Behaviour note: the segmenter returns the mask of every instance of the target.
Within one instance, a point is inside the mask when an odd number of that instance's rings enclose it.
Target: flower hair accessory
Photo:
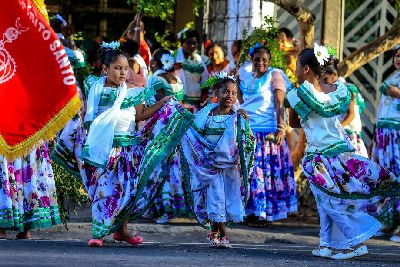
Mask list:
[[[314,45],[314,54],[318,61],[321,66],[322,66],[329,60],[330,56],[328,50],[325,46],[319,45],[316,42]]]
[[[101,45],[99,46],[106,50],[111,49],[116,50],[120,48],[120,42],[118,41],[113,41],[109,43],[107,43],[103,41]]]
[[[170,70],[172,69],[174,65],[174,61],[175,61],[173,56],[169,54],[163,54],[161,58],[161,62],[163,66],[162,65],[162,69],[168,71],[166,70]]]
[[[217,85],[224,81],[228,80],[232,81],[236,83],[236,80],[233,75],[229,75],[224,71],[223,71],[216,74],[210,78],[204,83],[200,86],[200,89],[203,90],[207,89],[212,88]]]
[[[60,20],[62,24],[65,28],[67,26],[67,22],[66,21],[61,15],[57,13],[55,16],[55,18],[59,20],[59,22]]]
[[[254,46],[249,49],[249,53],[251,57],[253,57],[255,49],[258,48],[262,47],[262,44],[258,42],[254,45]]]

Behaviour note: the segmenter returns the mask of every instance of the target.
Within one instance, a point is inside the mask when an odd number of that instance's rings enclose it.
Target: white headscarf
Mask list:
[[[89,91],[87,111],[85,118],[85,122],[92,122],[88,134],[85,146],[89,148],[89,156],[85,157],[92,162],[102,165],[106,163],[112,148],[115,128],[119,115],[121,109],[121,105],[127,93],[127,86],[125,82],[117,88],[119,94],[112,107],[104,111],[96,119],[95,117],[98,110],[98,107],[106,79],[106,77],[100,77],[91,87],[90,91]]]

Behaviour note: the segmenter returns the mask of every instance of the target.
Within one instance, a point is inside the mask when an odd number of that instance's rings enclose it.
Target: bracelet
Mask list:
[[[281,130],[286,131],[286,127],[287,129],[286,125],[279,124],[277,125],[278,127],[278,131]]]

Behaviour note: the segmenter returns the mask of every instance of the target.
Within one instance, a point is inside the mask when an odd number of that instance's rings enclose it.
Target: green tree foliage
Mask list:
[[[127,0],[128,4],[134,4],[139,12],[144,15],[148,17],[157,17],[161,19],[162,20],[167,21],[171,19],[174,13],[175,1],[176,0]]]
[[[158,32],[157,31],[154,35],[154,37],[161,47],[168,50],[176,50],[179,46],[179,41],[175,42],[175,43],[170,41],[170,38],[169,38],[173,33],[168,30],[166,30],[163,35]]]
[[[201,8],[203,8],[206,2],[205,0],[192,0],[193,4],[194,12],[193,10],[194,15],[199,16],[199,12]]]
[[[169,21],[173,17],[175,10],[175,0],[127,0],[127,4],[134,4],[139,12],[143,14],[144,16],[149,17],[155,17],[159,18],[164,21]],[[199,11],[205,5],[205,0],[193,0],[193,13],[197,16],[199,16]]]
[[[261,43],[268,48],[271,52],[272,57],[271,60],[271,66],[285,70],[286,68],[286,63],[285,56],[283,52],[279,50],[279,43],[277,37],[279,30],[277,27],[277,22],[271,17],[268,16],[264,17],[264,21],[260,27],[254,29],[254,31],[250,34],[245,30],[243,33],[243,47],[241,51],[240,58],[239,62],[240,64],[249,59],[248,52],[250,48],[255,46],[256,43]]]

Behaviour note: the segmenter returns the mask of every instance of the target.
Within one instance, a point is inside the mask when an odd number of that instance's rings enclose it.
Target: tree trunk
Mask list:
[[[338,72],[340,76],[346,77],[350,76],[353,72],[365,64],[379,56],[379,55],[392,48],[396,45],[400,43],[400,11],[398,11],[397,15],[393,24],[390,30],[383,35],[377,38],[373,41],[361,48],[355,51],[348,56],[342,60],[338,66]]]
[[[314,35],[314,27],[316,16],[307,8],[303,4],[297,0],[263,0],[265,1],[269,1],[282,8],[295,17],[298,22],[299,22],[301,38],[300,43],[301,41],[301,47],[313,47]]]

